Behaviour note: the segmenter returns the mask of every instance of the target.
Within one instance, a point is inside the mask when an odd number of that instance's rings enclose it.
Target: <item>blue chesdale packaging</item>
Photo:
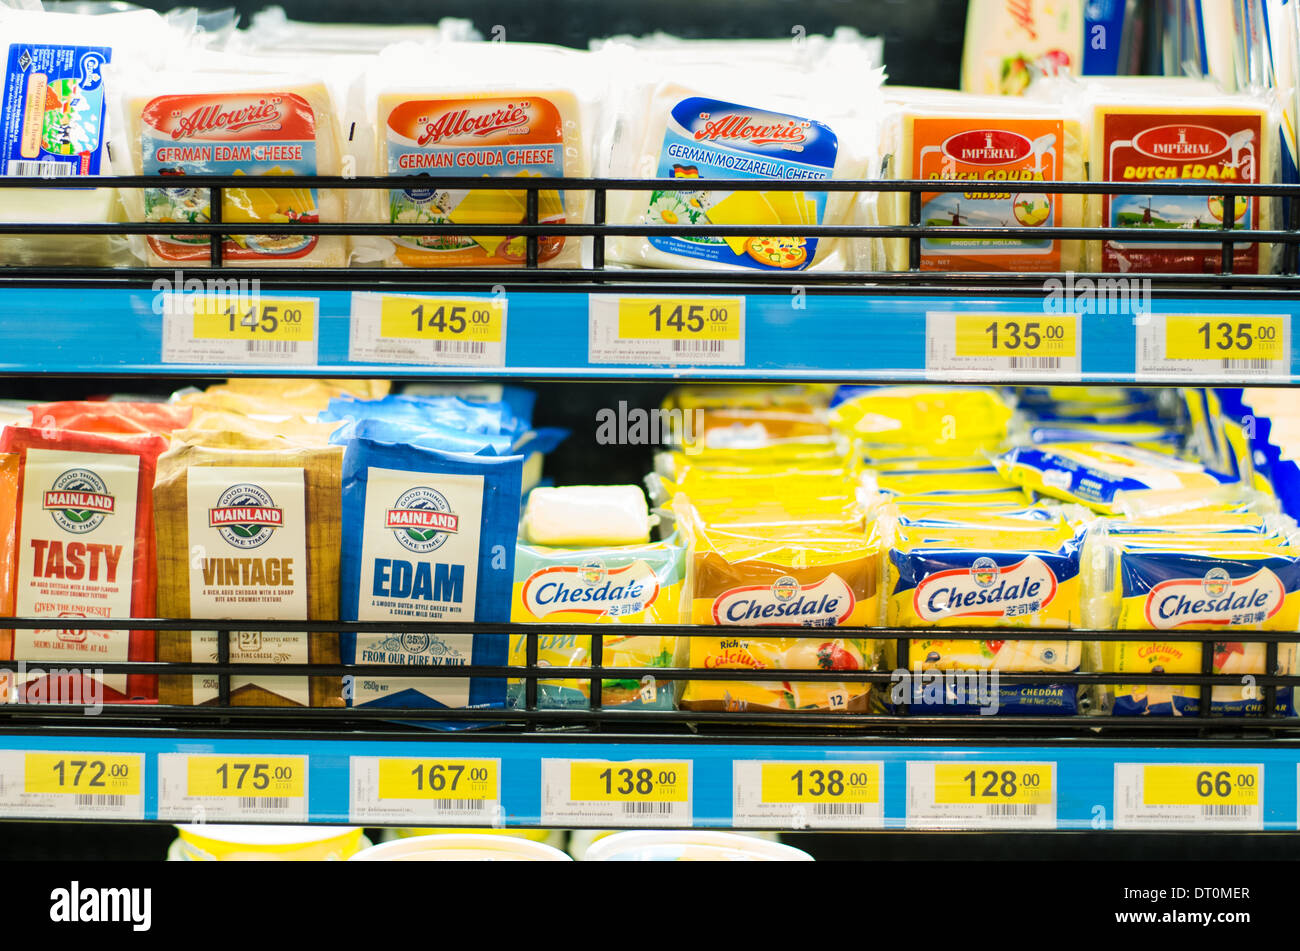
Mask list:
[[[348,442],[343,461],[342,619],[370,620],[396,619],[411,622],[468,621],[501,622],[509,620],[523,459],[523,455],[495,456],[489,448],[473,456],[361,437]],[[427,665],[506,665],[508,646],[506,635],[344,633],[340,640],[344,664]],[[355,678],[349,703],[354,706],[426,708],[497,708],[506,705],[505,678]],[[448,724],[423,724],[443,728]]]
[[[14,43],[0,49],[5,50],[3,101],[0,105],[0,174],[16,176],[70,177],[99,175],[104,141],[105,100],[102,72],[112,53],[109,47]]]

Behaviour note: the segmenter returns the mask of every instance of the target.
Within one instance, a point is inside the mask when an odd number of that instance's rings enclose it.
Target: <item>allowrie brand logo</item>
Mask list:
[[[425,122],[422,134],[416,138],[419,146],[435,145],[444,140],[469,136],[474,137],[484,137],[494,133],[527,125],[533,118],[530,102],[523,101],[483,110],[464,108],[454,109]]]
[[[753,146],[780,145],[787,148],[799,148],[807,141],[812,122],[774,115],[757,116],[744,113],[729,113],[715,118],[711,113],[703,112],[699,114],[699,124],[693,131],[693,136],[696,141],[738,140]]]
[[[233,103],[215,102],[205,103],[187,113],[175,112],[171,135],[173,140],[201,137],[215,133],[226,135],[258,128],[278,129],[283,117],[280,97],[260,97],[251,101],[237,100]]]

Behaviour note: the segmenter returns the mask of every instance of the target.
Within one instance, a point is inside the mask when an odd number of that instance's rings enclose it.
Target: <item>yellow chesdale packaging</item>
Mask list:
[[[783,679],[762,682],[690,681],[681,698],[682,709],[853,712],[865,712],[871,685],[864,683],[799,683],[778,672],[797,669],[858,671],[870,669],[876,661],[876,642],[864,637],[764,637],[751,629],[767,625],[820,627],[861,627],[875,623],[878,615],[878,546],[862,533],[815,526],[733,531],[728,527],[705,526],[689,510],[689,502],[681,495],[673,502],[681,525],[687,526],[692,540],[683,618],[688,623],[743,627],[731,637],[689,637],[690,666],[711,669],[771,670]]]

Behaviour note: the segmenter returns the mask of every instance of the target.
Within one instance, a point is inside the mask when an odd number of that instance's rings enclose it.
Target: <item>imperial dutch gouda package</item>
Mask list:
[[[301,620],[336,620],[338,615],[338,576],[341,529],[338,511],[342,450],[335,447],[307,448],[239,433],[211,433],[198,445],[177,444],[160,458],[154,493],[158,547],[159,611],[163,617]],[[230,633],[230,663],[339,663],[338,639],[336,634],[253,630]],[[343,706],[340,677],[251,677],[230,679],[229,704],[237,706]],[[215,631],[159,632],[159,660],[184,662],[217,661],[218,644]],[[218,677],[161,676],[160,701],[188,705],[219,702]]]
[[[583,623],[631,625],[678,624],[685,571],[685,546],[676,535],[656,543],[566,548],[519,544],[516,553],[511,622]],[[684,666],[678,638],[639,633],[602,636],[603,666],[644,668]],[[678,683],[647,678],[602,680],[602,706],[631,705],[656,709],[673,709]],[[537,663],[551,667],[580,668],[591,664],[591,636],[567,635],[539,635]],[[588,680],[541,680],[538,684],[538,708],[585,708],[590,704]],[[527,658],[527,633],[518,633],[511,640],[510,665],[525,665]],[[509,681],[510,706],[522,707],[526,698],[523,680]]]
[[[91,630],[94,617],[155,617],[155,560],[152,495],[156,460],[167,444],[155,435],[118,435],[13,427],[0,429],[0,451],[20,455],[15,611],[17,615],[58,618],[60,628],[15,631],[8,660],[55,666],[61,661],[152,661],[156,655],[153,632]],[[142,674],[93,676],[66,672],[54,677],[30,671],[26,682],[18,685],[19,699],[91,698],[100,694],[105,702],[157,699],[156,677]]]

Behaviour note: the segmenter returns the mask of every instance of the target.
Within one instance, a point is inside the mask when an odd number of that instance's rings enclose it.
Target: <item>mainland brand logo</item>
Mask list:
[[[270,495],[261,487],[254,484],[242,483],[228,487],[218,498],[215,506],[209,509],[209,527],[218,529],[218,533],[228,544],[241,549],[252,549],[260,546],[270,539],[276,529],[284,526],[284,511],[276,506]]]
[[[853,592],[846,582],[834,573],[811,585],[802,585],[792,576],[782,576],[771,584],[745,586],[729,590],[715,598],[712,607],[713,622],[720,625],[777,625],[836,626],[846,622],[857,604]]]
[[[435,550],[443,545],[449,536],[457,532],[459,519],[445,496],[433,488],[423,486],[410,489],[402,493],[385,513],[385,527],[393,532],[398,542],[412,552],[425,553]]]
[[[969,568],[949,569],[931,574],[917,584],[913,597],[914,609],[920,618],[929,621],[952,617],[974,616],[983,617],[1014,617],[1037,613],[1046,607],[1055,597],[1058,585],[1056,577],[1046,563],[1033,555],[1009,566],[1001,567],[991,558],[983,556],[976,559]]]
[[[1214,567],[1201,578],[1172,579],[1155,585],[1147,594],[1144,607],[1146,620],[1156,629],[1170,629],[1182,626],[1209,625],[1241,625],[1262,623],[1277,614],[1284,604],[1286,592],[1282,582],[1273,571],[1265,567],[1245,578],[1232,579],[1223,567]]]
[[[43,508],[50,512],[56,524],[65,531],[76,534],[85,534],[99,527],[107,516],[115,512],[115,498],[109,491],[104,481],[93,471],[83,468],[76,468],[66,471],[56,478],[50,490],[43,494]]]
[[[521,589],[521,600],[533,616],[542,617],[561,611],[616,617],[640,613],[656,601],[660,592],[659,580],[652,566],[642,560],[610,570],[600,561],[594,559],[582,565],[563,565],[549,566],[533,572],[524,582]]]
[[[981,165],[1002,165],[1022,160],[1031,154],[1034,146],[1027,137],[1003,130],[973,130],[954,135],[945,140],[941,147],[944,154],[958,162]]]
[[[1144,130],[1135,136],[1132,144],[1135,149],[1148,157],[1160,159],[1203,159],[1216,156],[1228,149],[1230,141],[1228,136],[1217,129],[1194,125],[1163,125]]]
[[[177,110],[172,113],[174,124],[171,133],[172,140],[200,137],[212,133],[233,133],[259,127],[278,129],[282,119],[281,97],[265,97],[249,103],[234,105],[218,102],[205,104],[188,113],[183,113]]]
[[[761,146],[777,144],[787,147],[799,146],[807,140],[812,123],[806,120],[784,119],[775,116],[758,119],[751,115],[740,113],[732,113],[716,118],[706,112],[698,114],[702,126],[695,129],[693,134],[696,141],[740,140],[754,146]]]
[[[426,146],[434,144],[446,139],[468,136],[480,137],[510,129],[515,129],[528,123],[533,118],[530,103],[524,101],[519,103],[511,103],[501,107],[480,111],[464,108],[444,113],[435,120],[425,123],[423,134],[416,139],[419,146]]]

